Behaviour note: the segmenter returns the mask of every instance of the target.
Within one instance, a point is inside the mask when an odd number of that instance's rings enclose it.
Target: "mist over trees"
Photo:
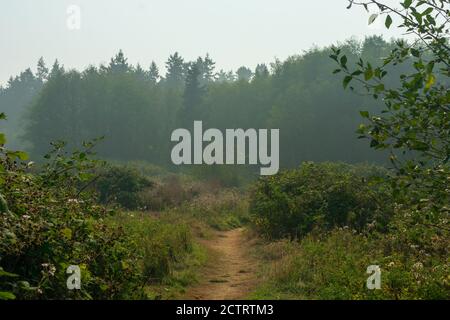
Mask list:
[[[326,47],[312,49],[283,61],[275,61],[269,65],[259,64],[254,71],[244,66],[234,72],[215,69],[215,63],[210,56],[200,57],[194,61],[186,61],[177,51],[167,59],[165,75],[153,61],[146,65],[131,65],[121,50],[113,57],[108,65],[91,66],[82,71],[66,70],[56,61],[49,69],[40,58],[35,75],[29,68],[11,80],[0,91],[0,110],[9,117],[4,129],[11,138],[10,143],[26,145],[28,150],[35,154],[44,154],[49,148],[49,141],[63,140],[74,146],[79,145],[82,141],[104,136],[104,141],[98,145],[98,153],[103,157],[116,160],[143,160],[162,165],[170,165],[170,134],[175,128],[192,126],[193,120],[202,120],[205,127],[224,128],[280,128],[280,159],[282,167],[293,167],[304,161],[382,162],[385,156],[371,150],[366,141],[358,140],[355,132],[361,120],[358,110],[370,110],[375,114],[381,107],[370,97],[342,91],[342,80],[337,76],[330,76],[330,71],[336,67],[329,57],[331,49]],[[388,42],[379,37],[370,37],[363,41],[349,40],[341,46],[349,61],[355,62],[361,57],[368,61],[379,62],[390,50],[395,42]]]

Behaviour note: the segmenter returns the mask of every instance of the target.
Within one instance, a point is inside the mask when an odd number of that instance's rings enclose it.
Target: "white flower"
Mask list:
[[[52,276],[54,276],[56,271],[56,267],[54,265],[51,265],[50,269],[49,267],[49,274]]]

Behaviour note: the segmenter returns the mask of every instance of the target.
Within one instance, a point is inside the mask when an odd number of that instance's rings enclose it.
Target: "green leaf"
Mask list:
[[[72,230],[69,228],[65,228],[61,230],[61,232],[65,238],[69,239],[68,240],[72,239]]]
[[[93,178],[94,175],[90,173],[83,172],[79,174],[79,177],[81,181],[87,181]]]
[[[393,21],[390,15],[387,15],[385,22],[386,29],[387,28],[389,29],[392,24]]]
[[[435,84],[436,80],[435,76],[433,74],[429,74],[426,81],[425,88],[427,90],[428,90]]]
[[[360,111],[360,115],[364,118],[369,118],[369,112],[367,111]]]
[[[405,0],[403,3],[403,7],[407,9],[408,8],[411,6],[412,2],[412,0]]]
[[[426,9],[422,14],[423,16],[428,15],[433,11],[433,8],[430,7]]]
[[[344,90],[346,88],[347,88],[348,85],[353,78],[352,76],[346,76],[343,81]]]
[[[19,275],[5,271],[4,270],[1,266],[0,268],[0,277],[4,276],[5,277],[16,277]]]
[[[20,160],[25,161],[29,159],[29,157],[27,153],[21,151],[17,151],[15,152],[17,156]]]
[[[419,50],[412,48],[411,50],[411,54],[415,57],[419,57],[420,53]]]
[[[368,68],[368,70],[367,68],[364,74],[364,77],[366,81],[370,80],[373,76],[373,72],[372,68]]]
[[[417,12],[413,12],[412,14],[416,19],[417,23],[421,25],[423,20],[422,21],[422,16],[421,14]]]
[[[28,160],[29,157],[27,153],[20,151],[10,151],[12,152],[8,152],[7,155],[10,159],[14,159],[17,158],[21,160],[22,161],[24,161]]]
[[[347,61],[347,57],[344,55],[343,55],[340,60],[340,65],[341,63],[342,67],[346,68]]]
[[[425,143],[420,141],[416,141],[414,144],[413,148],[416,150],[421,151],[426,151],[430,149],[429,145]]]
[[[370,145],[370,147],[376,147],[380,144],[379,143],[377,140],[373,139],[372,138]]]
[[[378,93],[379,93],[385,90],[385,87],[383,83],[379,84],[375,87],[375,92]]]
[[[373,23],[376,19],[378,16],[378,14],[372,14],[369,18],[368,23],[369,25]]]
[[[14,300],[16,297],[13,293],[4,291],[0,291],[0,300]]]
[[[4,145],[6,143],[6,139],[5,134],[1,133],[0,134],[0,145]]]

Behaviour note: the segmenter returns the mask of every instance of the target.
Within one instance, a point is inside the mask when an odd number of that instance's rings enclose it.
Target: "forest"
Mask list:
[[[49,141],[63,140],[72,145],[78,145],[84,141],[104,136],[104,140],[98,147],[98,154],[105,158],[124,161],[141,160],[164,166],[170,165],[171,134],[174,129],[193,125],[193,120],[203,120],[204,127],[219,128],[279,128],[281,133],[281,166],[294,167],[303,161],[344,161],[353,163],[367,161],[383,162],[383,156],[371,151],[367,144],[354,138],[354,132],[360,121],[356,108],[373,109],[380,108],[372,99],[343,92],[339,76],[331,76],[329,71],[334,69],[333,61],[328,59],[330,48],[314,48],[302,54],[291,57],[285,61],[275,61],[269,65],[261,64],[253,71],[245,67],[240,68],[234,73],[214,70],[215,63],[208,55],[187,63],[177,52],[170,56],[166,63],[167,72],[163,77],[154,63],[148,68],[129,65],[122,50],[112,58],[108,66],[92,66],[83,71],[67,70],[57,61],[48,69],[42,59],[38,61],[35,74],[29,68],[9,81],[6,87],[1,89],[0,102],[8,118],[5,129],[13,146],[27,145],[32,154],[42,155],[49,150]],[[356,61],[360,55],[369,61],[376,62],[388,53],[394,45],[394,40],[387,42],[380,37],[371,37],[362,42],[351,40],[342,45],[350,61]]]
[[[371,0],[366,3],[349,2],[351,6],[376,6],[381,13],[369,16],[369,23],[382,18],[385,28],[399,28],[418,36],[416,41],[369,36],[361,41],[353,39],[323,47],[314,47],[285,59],[260,64],[253,70],[244,65],[235,71],[217,70],[214,59],[207,53],[189,62],[178,51],[169,56],[162,71],[149,56],[147,65],[129,64],[125,51],[119,49],[108,64],[91,65],[83,70],[65,68],[62,61],[47,62],[42,58],[0,88],[0,299],[438,299],[450,298],[449,268],[450,158],[449,20],[450,12],[448,0],[401,0],[401,11]],[[171,160],[171,133],[178,128],[193,128],[194,121],[202,121],[204,129],[280,129],[279,173],[260,177],[260,165],[175,165]],[[382,268],[381,288],[372,291],[366,288],[367,268],[373,264]],[[66,289],[67,267],[77,264],[82,274],[80,291]]]

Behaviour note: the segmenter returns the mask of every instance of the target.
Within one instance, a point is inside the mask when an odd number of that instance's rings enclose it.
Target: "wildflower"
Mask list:
[[[52,276],[54,276],[56,271],[56,267],[54,265],[51,265],[50,269],[49,267],[49,274]]]
[[[42,263],[41,266],[42,266],[44,270],[41,272],[44,274],[46,273],[50,275],[50,276],[54,276],[56,271],[56,267],[53,264],[49,263]]]
[[[418,262],[414,264],[413,267],[415,269],[422,269],[423,268],[423,264],[420,262]]]

